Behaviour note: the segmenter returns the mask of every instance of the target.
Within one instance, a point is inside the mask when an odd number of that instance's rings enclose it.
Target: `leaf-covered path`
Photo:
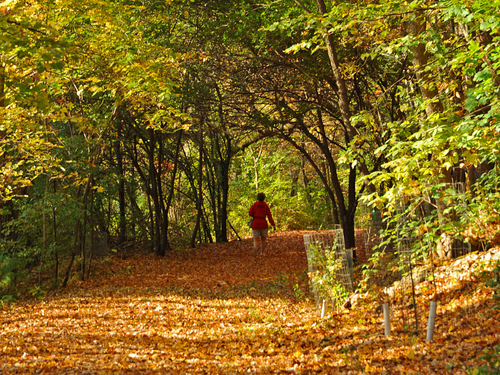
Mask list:
[[[150,255],[130,254],[125,260],[118,257],[96,264],[92,279],[85,282],[74,282],[66,289],[45,297],[42,301],[23,302],[0,309],[0,373],[77,374],[148,373],[152,374],[203,373],[346,373],[465,373],[464,369],[475,363],[485,347],[499,341],[497,333],[499,317],[486,302],[492,291],[484,288],[467,298],[484,314],[474,314],[474,327],[470,327],[471,320],[464,316],[454,321],[452,329],[439,327],[441,334],[431,343],[396,330],[394,336],[384,338],[381,316],[369,303],[350,312],[320,320],[313,302],[306,298],[306,259],[301,233],[273,234],[269,242],[269,253],[253,258],[250,239],[223,245],[206,246],[191,253],[177,254],[161,258]],[[437,326],[446,324],[446,304],[440,311]],[[460,296],[450,296],[450,304],[460,305]]]

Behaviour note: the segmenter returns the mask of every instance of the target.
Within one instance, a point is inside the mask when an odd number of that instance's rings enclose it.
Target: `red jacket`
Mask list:
[[[268,229],[268,224],[266,219],[266,215],[273,228],[275,224],[270,211],[269,207],[266,202],[256,201],[250,208],[249,212],[249,216],[254,217],[252,228],[254,230],[261,230]]]

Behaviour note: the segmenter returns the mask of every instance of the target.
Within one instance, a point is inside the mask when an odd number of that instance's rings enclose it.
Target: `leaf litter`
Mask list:
[[[308,288],[306,256],[301,231],[272,234],[265,255],[254,257],[251,238],[225,244],[204,245],[192,251],[176,252],[160,257],[144,253],[130,253],[125,260],[116,256],[95,264],[91,279],[84,282],[75,281],[65,289],[50,293],[42,300],[27,300],[5,305],[0,310],[0,374],[109,374],[300,373],[349,374],[382,373],[391,374],[465,374],[467,370],[481,365],[484,350],[500,343],[498,302],[494,298],[497,288],[486,283],[492,276],[491,271],[500,252],[496,250],[451,261],[436,270],[437,297],[432,293],[427,280],[416,287],[420,328],[418,334],[411,327],[414,323],[404,305],[411,300],[403,293],[394,295],[391,302],[392,314],[391,336],[384,336],[383,316],[380,308],[381,294],[356,294],[350,307],[321,319]],[[438,300],[434,340],[425,342],[425,332],[429,303],[434,297]]]

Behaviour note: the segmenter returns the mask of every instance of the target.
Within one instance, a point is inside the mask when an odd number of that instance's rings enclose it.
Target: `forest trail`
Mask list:
[[[438,332],[435,341],[429,343],[395,327],[393,336],[384,338],[382,318],[376,302],[368,301],[356,308],[321,320],[307,290],[307,263],[302,237],[303,231],[271,234],[267,253],[254,258],[251,238],[223,245],[215,244],[203,246],[192,252],[175,252],[163,258],[148,254],[129,253],[125,260],[118,256],[95,262],[91,279],[84,282],[74,281],[66,289],[45,295],[43,300],[24,301],[0,308],[0,374],[181,374],[304,373],[346,374],[379,373],[465,374],[465,369],[476,363],[484,348],[500,341],[496,332],[500,315],[491,310],[491,291],[483,287],[467,300],[482,314],[470,315],[471,310],[464,310],[452,320],[446,315],[451,305],[460,306],[464,299],[451,291],[442,296],[443,307],[437,320]]]
[[[48,293],[43,300],[17,304],[13,307],[0,309],[0,320],[2,327],[0,338],[0,373],[89,374],[104,373],[218,373],[292,371],[304,338],[299,332],[316,320],[317,314],[313,303],[304,299],[302,290],[297,287],[306,288],[307,264],[301,233],[271,234],[265,255],[254,257],[251,237],[222,245],[217,244],[205,245],[192,252],[176,252],[163,258],[148,254],[129,253],[125,260],[118,256],[106,260],[93,262],[92,278],[84,282],[76,281],[54,294]],[[320,338],[307,337],[307,345],[312,347],[319,344]]]

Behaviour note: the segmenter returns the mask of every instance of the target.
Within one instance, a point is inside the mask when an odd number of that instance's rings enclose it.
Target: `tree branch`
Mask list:
[[[9,20],[5,21],[10,24],[12,24],[25,28],[30,31],[34,32],[35,33],[39,33],[43,35],[48,35],[44,32],[31,27],[25,27],[20,23],[16,21]]]
[[[313,13],[308,9],[307,8],[302,2],[303,1],[297,0],[293,0],[296,4],[306,12],[309,14]]]

